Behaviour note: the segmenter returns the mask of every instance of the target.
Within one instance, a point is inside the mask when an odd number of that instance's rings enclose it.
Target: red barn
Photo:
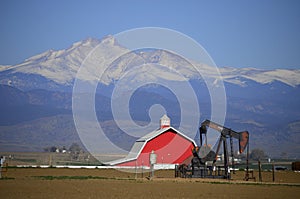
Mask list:
[[[149,157],[152,150],[157,155],[156,164],[176,164],[189,163],[192,156],[192,150],[197,144],[190,138],[185,135],[174,128],[170,126],[170,120],[165,114],[160,121],[160,129],[152,132],[142,137],[136,141],[128,155],[124,158],[110,162],[111,165],[122,166],[150,166],[150,162]]]

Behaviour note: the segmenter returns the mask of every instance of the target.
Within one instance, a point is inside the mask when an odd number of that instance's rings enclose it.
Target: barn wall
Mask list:
[[[119,164],[118,166],[136,166],[134,165],[141,166],[150,166],[149,156],[153,149],[157,155],[157,164],[181,164],[192,155],[192,150],[194,146],[193,142],[190,141],[173,131],[169,130],[147,142],[140,155],[135,161],[131,161]]]

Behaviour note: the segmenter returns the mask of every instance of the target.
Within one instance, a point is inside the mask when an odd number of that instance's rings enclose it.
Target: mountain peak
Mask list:
[[[111,45],[112,46],[116,44],[116,40],[113,35],[108,35],[104,37],[101,41],[102,44]]]
[[[108,35],[101,39],[89,37],[83,40],[73,43],[69,48],[58,50],[49,50],[40,54],[31,57],[27,59],[22,63],[14,66],[0,67],[0,82],[4,83],[11,82],[14,86],[14,81],[18,81],[14,77],[16,72],[23,74],[29,74],[41,76],[47,79],[55,82],[59,84],[72,84],[77,72],[83,61],[94,48],[101,45],[101,53],[98,57],[105,61],[107,56],[116,55],[129,50],[120,45],[113,35]],[[119,60],[114,67],[115,69],[114,73],[110,73],[108,82],[104,83],[110,83],[113,79],[116,80],[120,77],[124,67],[126,68],[128,64],[137,64],[141,62],[156,63],[166,67],[163,75],[160,70],[152,71],[153,73],[152,78],[165,78],[169,79],[174,76],[168,68],[172,68],[179,72],[184,76],[190,79],[197,76],[196,71],[189,68],[187,63],[183,61],[174,55],[158,50],[149,51],[148,50],[133,54],[132,54]],[[247,86],[246,82],[251,80],[261,84],[266,84],[276,80],[293,87],[300,85],[300,70],[279,69],[267,70],[252,68],[241,68],[225,67],[223,68],[219,68],[223,81],[242,86]],[[213,71],[210,66],[205,66],[200,63],[195,63],[195,65],[202,69],[204,74],[212,78],[218,78]],[[90,71],[84,80],[89,80],[88,76],[94,77],[93,71]],[[3,73],[9,69],[10,73]],[[10,78],[6,75],[11,74]],[[132,58],[136,59],[134,62]]]
[[[77,48],[81,46],[92,46],[94,47],[100,43],[101,41],[95,38],[93,38],[89,37],[85,39],[74,43],[72,45],[69,49]]]

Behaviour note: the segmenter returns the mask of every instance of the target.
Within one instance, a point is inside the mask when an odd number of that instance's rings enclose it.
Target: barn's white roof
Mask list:
[[[172,127],[168,127],[160,129],[159,129],[149,133],[142,137],[137,140],[136,141],[131,149],[131,150],[125,158],[120,159],[108,162],[105,163],[109,165],[114,165],[130,161],[135,160],[136,160],[144,147],[148,141],[149,141],[163,133],[171,129],[175,132],[180,135],[186,139],[190,141],[196,146],[196,145],[195,141],[179,131]]]

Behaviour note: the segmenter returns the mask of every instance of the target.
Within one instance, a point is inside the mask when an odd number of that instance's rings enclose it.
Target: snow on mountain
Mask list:
[[[251,68],[238,68],[240,69],[229,67],[223,67],[225,68],[220,68],[220,71],[224,80],[225,81],[243,86],[246,86],[245,78],[246,79],[252,80],[259,83],[264,84],[270,83],[275,81],[279,81],[293,87],[300,85],[300,70],[298,69],[279,69],[267,70]]]
[[[151,51],[147,50],[148,51],[137,51],[129,52],[115,61],[111,65],[105,73],[102,80],[108,84],[113,81],[126,78],[130,81],[135,82],[152,81],[154,82],[158,80],[158,78],[171,81],[184,81],[193,77],[197,74],[195,69],[185,60],[174,54],[161,50],[155,50]]]
[[[248,78],[253,80],[257,82],[263,83],[263,84],[272,82],[273,81],[277,80],[292,86],[299,85],[300,83],[300,70],[292,70],[274,69],[276,70],[266,71],[261,73],[254,76],[248,76]]]
[[[4,84],[9,82],[12,86],[15,80],[7,78],[7,74],[26,74],[39,75],[62,85],[72,85],[77,73],[77,72],[84,60],[96,46],[97,56],[93,57],[88,61],[96,62],[94,63],[87,63],[91,66],[80,74],[79,78],[86,81],[91,81],[98,78],[95,71],[100,70],[104,65],[110,64],[109,71],[108,69],[101,79],[102,83],[108,84],[122,77],[126,72],[130,71],[132,67],[149,63],[154,64],[158,64],[162,66],[160,69],[156,67],[149,73],[144,69],[138,72],[144,73],[144,78],[164,78],[168,80],[174,80],[181,81],[185,78],[191,79],[195,78],[199,78],[199,73],[219,81],[220,77],[212,67],[199,63],[192,62],[197,68],[197,70],[188,62],[177,55],[161,50],[131,52],[127,49],[119,45],[113,36],[108,36],[100,40],[91,38],[74,43],[70,48],[59,50],[50,50],[26,59],[23,63],[13,66],[0,66],[0,83]],[[279,81],[294,87],[300,84],[300,70],[278,69],[270,70],[266,70],[251,68],[242,68],[224,67],[219,69],[223,81],[243,86],[247,85],[247,79],[263,84],[270,83],[274,81]],[[108,63],[115,55],[124,55],[112,63]]]
[[[56,82],[64,84],[69,83],[72,81],[75,75],[83,60],[94,47],[100,43],[97,39],[87,39],[80,42],[75,43],[69,48],[65,50],[57,50],[59,51],[50,50],[38,55],[28,58],[24,62],[13,67],[12,72],[15,73],[19,72],[22,73],[37,74],[43,76]]]
[[[12,67],[11,65],[0,65],[0,72],[8,69]]]

